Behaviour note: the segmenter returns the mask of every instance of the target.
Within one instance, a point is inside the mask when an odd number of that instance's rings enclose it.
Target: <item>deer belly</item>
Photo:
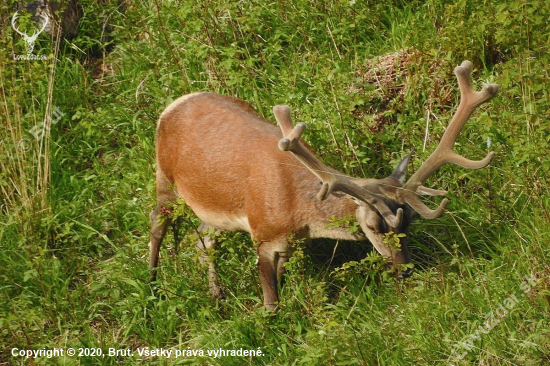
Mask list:
[[[211,211],[198,208],[191,207],[197,216],[202,221],[218,229],[230,231],[243,231],[250,232],[250,228],[247,216],[242,216],[234,215],[222,212]]]

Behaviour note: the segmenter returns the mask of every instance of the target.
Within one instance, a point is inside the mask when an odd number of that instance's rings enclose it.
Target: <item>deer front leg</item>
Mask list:
[[[150,216],[152,224],[152,227],[150,232],[149,255],[150,283],[156,281],[157,277],[157,270],[159,259],[159,253],[161,245],[167,230],[167,228],[171,220],[167,217],[159,217],[161,209],[164,206],[159,205],[158,208],[151,212]]]
[[[217,274],[215,264],[209,256],[208,249],[210,248],[214,248],[217,243],[215,235],[221,233],[220,229],[208,230],[214,227],[202,222],[198,229],[199,237],[196,247],[200,254],[199,259],[202,265],[208,265],[208,273],[209,287],[211,295],[214,299],[224,300],[225,298],[224,294],[220,286],[219,276]]]
[[[276,310],[277,306],[275,303],[279,301],[278,296],[278,276],[282,275],[285,271],[284,265],[288,260],[287,241],[278,241],[276,242],[265,242],[260,245],[258,249],[260,278],[264,300],[264,306],[269,310]]]
[[[170,209],[170,202],[176,201],[176,195],[173,188],[173,182],[167,179],[163,171],[159,167],[156,173],[157,201],[157,208],[151,212],[150,217],[152,224],[150,233],[149,256],[150,282],[154,282],[157,278],[157,270],[159,259],[159,253],[161,245],[167,230],[167,228],[171,221],[169,217]]]

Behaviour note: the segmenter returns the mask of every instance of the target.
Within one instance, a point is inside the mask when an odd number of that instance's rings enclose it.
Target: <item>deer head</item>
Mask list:
[[[334,194],[342,199],[351,199],[357,204],[356,217],[365,235],[380,253],[390,259],[392,263],[396,265],[409,263],[410,259],[407,246],[402,244],[400,250],[390,247],[384,243],[384,234],[391,232],[404,234],[412,218],[410,210],[398,196],[397,189],[401,188],[405,177],[410,156],[405,157],[397,167],[392,175],[382,180],[352,178],[326,166],[300,143],[301,136],[306,127],[303,122],[293,127],[289,106],[274,106],[273,111],[284,136],[279,142],[278,146],[283,151],[289,151],[317,177],[321,183],[317,198],[323,202],[329,195]],[[401,272],[401,276],[408,276],[411,271]],[[337,192],[345,193],[338,195]],[[404,221],[404,211],[406,213]]]
[[[494,97],[498,89],[497,85],[486,85],[479,93],[473,90],[470,83],[471,63],[465,60],[455,71],[461,94],[460,104],[437,148],[413,175],[405,181],[410,154],[401,161],[390,176],[383,179],[353,178],[324,165],[301,138],[306,124],[292,125],[290,110],[288,106],[275,106],[273,111],[280,130],[258,115],[250,105],[238,99],[209,93],[196,93],[182,97],[174,102],[162,113],[157,128],[157,208],[151,214],[152,223],[150,250],[150,264],[152,280],[156,280],[159,251],[169,220],[159,220],[158,215],[170,209],[170,201],[177,199],[174,184],[179,194],[203,222],[199,231],[205,231],[212,226],[216,230],[235,230],[248,231],[258,244],[259,266],[265,307],[274,309],[278,300],[277,282],[293,249],[288,243],[290,237],[307,238],[320,237],[353,240],[367,240],[400,271],[400,265],[411,262],[405,235],[397,246],[384,239],[390,234],[406,233],[415,213],[429,219],[438,218],[443,212],[448,202],[445,198],[437,209],[432,210],[420,200],[419,195],[444,196],[447,192],[425,187],[423,182],[445,163],[451,163],[472,169],[484,167],[490,162],[493,152],[480,161],[471,161],[453,152],[453,147],[458,135],[471,114],[478,106]],[[214,265],[204,251],[216,243],[212,236],[203,236],[196,245],[202,252],[201,261],[209,265],[209,282],[212,295],[218,298],[223,297]],[[352,233],[346,228],[336,228],[330,225],[332,217],[345,217],[354,214],[363,232]],[[399,272],[402,277],[410,275],[411,269]]]
[[[478,169],[488,165],[495,153],[491,152],[481,161],[473,161],[457,154],[453,150],[455,141],[471,114],[478,106],[494,97],[498,91],[498,86],[494,84],[485,85],[479,93],[474,91],[470,83],[471,64],[468,60],[453,70],[457,76],[461,97],[460,104],[437,148],[405,184],[404,181],[410,154],[402,160],[391,176],[382,180],[355,179],[326,166],[301,144],[300,138],[306,126],[303,122],[293,127],[288,106],[274,106],[274,114],[285,137],[279,141],[279,148],[283,151],[289,151],[311,171],[322,183],[317,198],[324,201],[330,193],[340,191],[356,199],[359,206],[357,218],[365,234],[380,253],[391,259],[394,264],[408,263],[409,257],[405,239],[401,244],[401,251],[396,252],[384,244],[383,234],[391,231],[395,233],[405,233],[412,219],[410,208],[428,220],[440,217],[449,201],[445,198],[437,209],[432,210],[421,201],[418,195],[443,196],[448,192],[424,187],[423,183],[445,163],[453,163],[469,169]]]
[[[24,41],[26,45],[26,50],[27,54],[31,54],[34,48],[35,43],[38,36],[41,32],[43,32],[47,25],[49,20],[47,16],[42,16],[44,19],[44,23],[41,29],[38,31],[35,30],[31,36],[27,36],[26,32],[22,32],[16,27],[15,23],[18,17],[18,11],[13,15],[11,23],[14,30],[23,37]]]

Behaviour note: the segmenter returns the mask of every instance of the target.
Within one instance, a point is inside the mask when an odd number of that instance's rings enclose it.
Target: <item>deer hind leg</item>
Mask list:
[[[150,282],[154,282],[157,278],[157,270],[159,259],[159,253],[161,245],[167,230],[167,228],[171,221],[167,215],[162,216],[163,213],[169,212],[169,203],[176,200],[176,194],[174,190],[173,183],[168,180],[159,168],[156,175],[157,205],[156,209],[152,211],[150,215],[152,226],[150,233],[149,256]]]
[[[217,243],[216,239],[216,235],[222,232],[221,230],[213,228],[212,226],[203,222],[198,228],[199,236],[196,247],[200,254],[199,259],[202,265],[208,265],[208,273],[209,287],[211,295],[215,299],[224,300],[225,297],[221,288],[219,278],[216,269],[216,265],[210,257],[208,251],[209,248],[214,248]]]
[[[279,301],[278,296],[278,280],[281,275],[285,273],[284,263],[287,262],[290,254],[286,240],[279,240],[281,241],[265,242],[260,245],[258,249],[260,278],[264,300],[264,306],[269,310],[276,310],[277,306],[275,303]]]

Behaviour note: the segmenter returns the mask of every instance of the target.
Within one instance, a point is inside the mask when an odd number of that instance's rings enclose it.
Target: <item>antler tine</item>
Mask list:
[[[478,169],[484,167],[489,164],[495,152],[490,152],[485,158],[479,161],[473,161],[457,154],[453,151],[454,145],[459,134],[470,116],[477,107],[493,98],[498,93],[498,85],[494,84],[489,84],[484,86],[481,91],[477,92],[472,89],[470,78],[472,65],[470,61],[463,61],[461,65],[456,67],[454,71],[457,78],[461,96],[459,106],[448,127],[443,135],[440,143],[436,149],[406,183],[403,188],[402,194],[405,200],[413,209],[426,218],[435,218],[441,215],[449,200],[443,200],[440,206],[435,210],[431,210],[418,198],[417,194],[442,195],[446,194],[446,191],[433,190],[422,185],[426,180],[430,176],[443,165],[447,163],[452,163],[470,169]]]
[[[16,26],[15,23],[17,20],[18,16],[18,12],[15,12],[15,13],[12,18],[12,27],[16,32],[22,36],[26,37],[26,33],[22,33]]]
[[[41,17],[46,20],[45,21],[43,25],[41,30],[37,32],[39,33],[38,34],[42,33],[48,24],[49,22],[49,16],[46,14],[47,15],[41,14]]]
[[[29,38],[33,40],[37,40],[36,39],[40,33],[42,33],[46,27],[49,21],[49,17],[47,15],[41,14],[41,18],[45,19],[44,23],[41,29],[37,31],[38,30],[34,30],[32,36],[30,37]]]
[[[309,169],[314,174],[322,181],[322,186],[317,195],[318,200],[324,200],[334,191],[341,191],[350,195],[375,207],[384,218],[389,225],[393,227],[398,227],[401,222],[403,213],[402,208],[398,209],[395,215],[393,213],[385,203],[382,197],[354,183],[345,175],[325,165],[307,149],[304,147],[300,141],[301,136],[306,127],[305,123],[300,123],[293,127],[289,106],[274,106],[273,110],[275,117],[279,124],[284,136],[279,142],[278,146],[283,151],[289,151]]]
[[[336,183],[337,175],[330,173],[330,168],[325,165],[300,143],[300,138],[306,127],[305,123],[300,123],[295,126],[293,126],[290,114],[290,108],[287,106],[274,106],[273,111],[283,133],[284,138],[280,139],[278,146],[283,151],[289,151],[309,169],[314,174],[323,182],[323,186],[320,191],[317,197],[320,201],[326,199],[333,190]]]

